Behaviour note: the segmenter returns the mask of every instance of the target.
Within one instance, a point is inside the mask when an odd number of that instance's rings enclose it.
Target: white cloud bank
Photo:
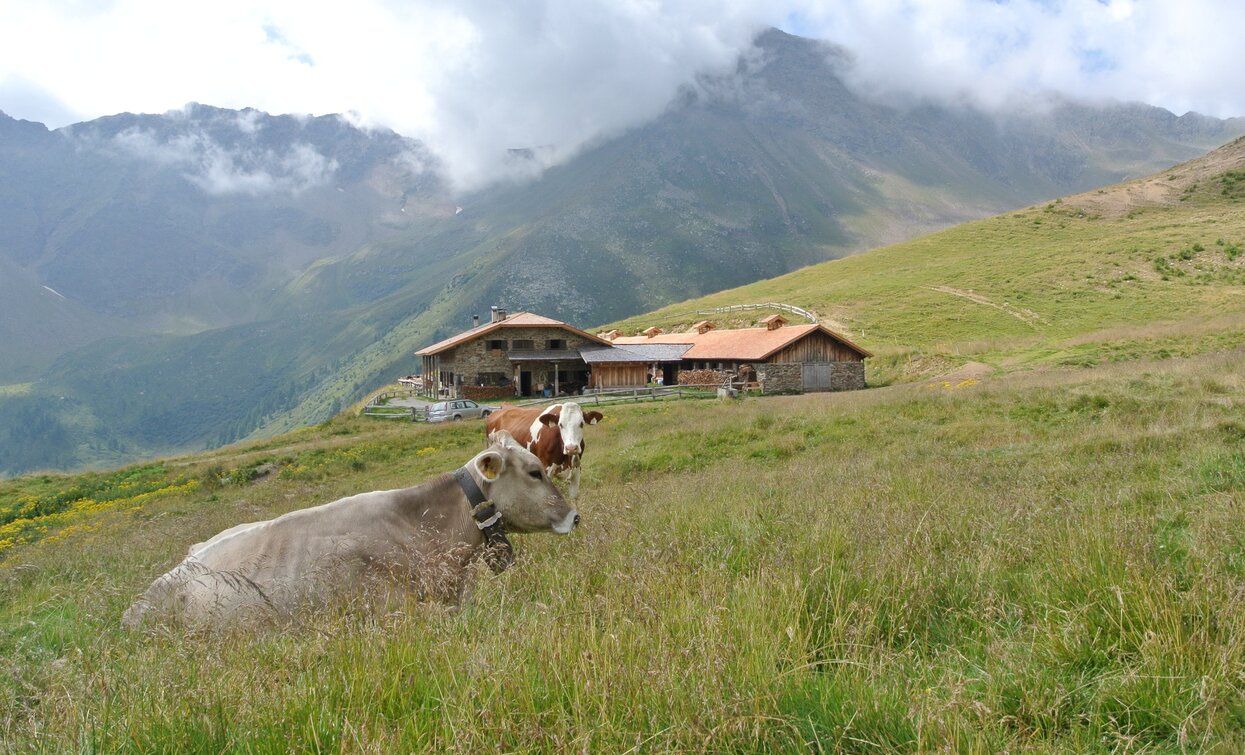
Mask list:
[[[211,195],[244,194],[255,196],[272,193],[297,195],[308,189],[328,184],[338,168],[338,161],[325,157],[309,144],[297,142],[280,152],[249,146],[224,147],[202,130],[193,129],[168,139],[161,139],[148,129],[132,128],[115,135],[109,144],[93,143],[97,146],[113,147],[138,157],[181,169],[185,178]],[[258,113],[250,111],[239,116],[237,127],[244,133],[254,133],[253,119],[247,116]]]
[[[92,118],[121,111],[163,112],[193,101],[231,108],[255,107],[272,113],[350,113],[359,121],[382,124],[430,144],[461,187],[477,185],[505,170],[507,149],[534,146],[541,161],[555,161],[597,138],[640,124],[658,114],[697,73],[728,70],[758,32],[771,24],[801,35],[830,39],[855,53],[857,81],[865,91],[964,99],[997,106],[1052,90],[1078,97],[1145,101],[1172,109],[1222,116],[1245,115],[1245,67],[1239,64],[1239,30],[1245,27],[1245,3],[1205,0],[767,0],[462,0],[458,2],[362,0],[346,5],[274,0],[171,3],[160,0],[8,1],[0,2],[0,110],[31,119]],[[222,175],[238,177],[236,166],[223,166]]]
[[[965,99],[989,106],[1008,105],[1049,91],[1092,100],[1137,101],[1164,107],[1178,114],[1192,110],[1217,117],[1245,116],[1245,67],[1240,64],[1239,32],[1245,25],[1245,3],[1227,0],[877,0],[811,2],[794,12],[788,21],[805,34],[835,40],[851,49],[858,58],[857,80],[865,90]]]

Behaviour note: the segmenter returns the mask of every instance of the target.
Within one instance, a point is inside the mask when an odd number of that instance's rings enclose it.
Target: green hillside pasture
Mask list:
[[[972,223],[874,251],[809,267],[780,277],[675,305],[612,325],[630,334],[655,323],[673,331],[704,317],[688,314],[706,308],[751,302],[784,302],[812,310],[879,355],[870,365],[873,384],[902,380],[909,359],[938,357],[952,364],[975,360],[1006,370],[1034,364],[1093,364],[1174,354],[1206,353],[1242,344],[1240,318],[1225,321],[1224,316],[1245,314],[1245,203],[1206,189],[1188,203],[1134,210],[1118,218],[1101,218],[1060,201]],[[1197,338],[1169,344],[1152,344],[1151,326],[1171,332],[1173,324],[1185,324]],[[1132,327],[1131,345],[1086,337],[1101,330]],[[908,370],[917,378],[930,371]],[[1208,329],[1208,319],[1223,327]]]
[[[360,491],[405,485],[459,464],[481,446],[479,424],[430,427],[340,418],[315,430],[167,464],[164,472],[200,481],[196,487],[123,508],[83,514],[85,528],[10,548],[0,567],[0,742],[17,751],[464,751],[788,751],[1205,749],[1233,753],[1245,746],[1245,525],[1239,513],[1245,502],[1245,353],[886,388],[856,393],[616,408],[591,434],[580,530],[568,537],[518,536],[519,564],[499,577],[481,573],[473,599],[460,612],[413,604],[383,615],[325,613],[273,632],[219,636],[169,629],[141,637],[122,633],[117,620],[132,598],[195,542],[228,526]],[[43,485],[40,495],[85,478],[23,478],[0,487]]]

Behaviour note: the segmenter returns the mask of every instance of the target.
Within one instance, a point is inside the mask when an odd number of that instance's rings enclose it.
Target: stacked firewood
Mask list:
[[[696,369],[694,370],[681,370],[678,375],[678,384],[683,385],[721,385],[734,377],[734,372],[722,370]]]

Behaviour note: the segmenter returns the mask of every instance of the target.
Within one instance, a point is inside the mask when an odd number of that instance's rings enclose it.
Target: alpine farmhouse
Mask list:
[[[780,315],[771,315],[754,328],[718,329],[709,321],[699,322],[686,332],[666,333],[655,327],[633,337],[614,331],[594,335],[561,321],[528,312],[510,314],[494,306],[489,321],[420,350],[425,396],[492,400],[516,397],[577,395],[586,389],[616,389],[640,387],[656,381],[667,385],[695,383],[756,383],[765,393],[864,389],[864,359],[873,355],[845,337],[817,323],[792,325]]]

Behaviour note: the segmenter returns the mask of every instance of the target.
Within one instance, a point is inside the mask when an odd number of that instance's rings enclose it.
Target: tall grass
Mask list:
[[[117,620],[128,602],[193,543],[223,527],[364,490],[409,484],[466,460],[482,441],[482,428],[397,426],[343,418],[297,437],[289,450],[273,442],[173,463],[175,471],[198,476],[271,463],[280,471],[91,514],[92,529],[15,546],[0,567],[0,736],[5,751],[594,751],[1193,750],[1238,751],[1245,743],[1245,526],[1239,513],[1245,501],[1245,354],[1009,376],[967,385],[902,386],[859,393],[619,408],[590,433],[580,530],[569,537],[515,537],[519,563],[500,577],[481,572],[474,596],[460,611],[412,603],[390,613],[329,612],[258,634],[122,633]]]

